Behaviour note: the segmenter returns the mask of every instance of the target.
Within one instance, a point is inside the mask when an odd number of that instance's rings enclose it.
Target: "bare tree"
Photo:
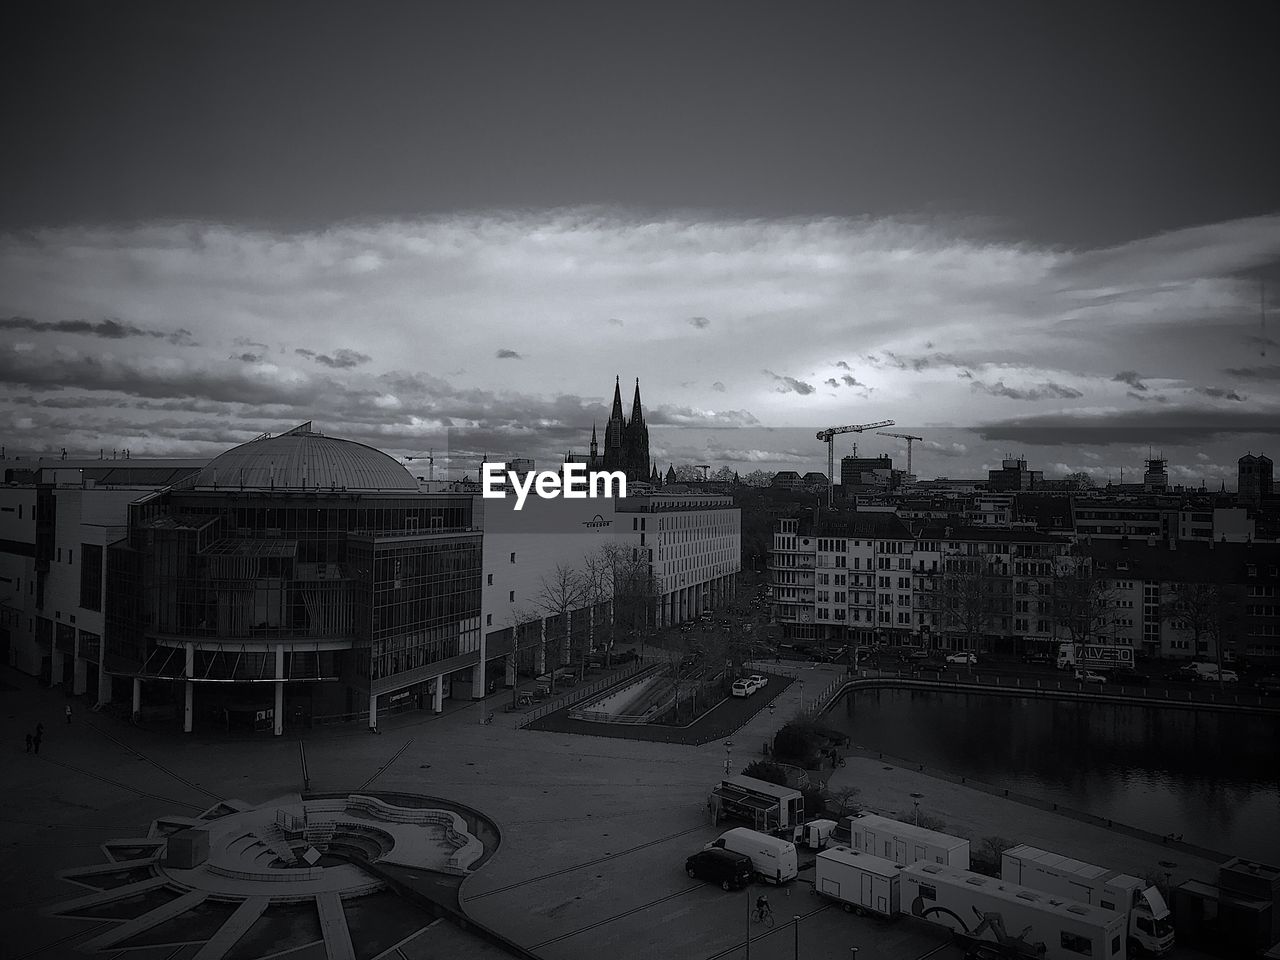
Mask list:
[[[943,575],[938,579],[936,606],[942,617],[944,630],[961,637],[964,652],[974,654],[979,641],[994,625],[1002,603],[1007,601],[1000,588],[1008,582],[999,575],[997,557],[990,554],[966,554],[956,553],[945,557]],[[973,665],[970,661],[967,665],[971,673]]]
[[[606,667],[611,667],[615,635],[614,612],[614,574],[616,566],[614,543],[606,542],[585,558],[582,578],[585,589],[585,598],[591,612],[593,634],[591,640],[593,647],[604,651]]]
[[[1083,644],[1114,633],[1117,622],[1117,594],[1111,582],[1100,575],[1091,557],[1080,548],[1055,558],[1050,578],[1047,604],[1051,612],[1056,636],[1059,629],[1065,631],[1068,641],[1073,645],[1076,665],[1082,664]]]
[[[1220,680],[1222,668],[1222,640],[1229,633],[1236,613],[1225,592],[1218,584],[1201,582],[1172,583],[1170,594],[1161,607],[1161,618],[1190,633],[1194,652],[1198,655],[1202,642],[1211,645]]]
[[[511,654],[514,678],[512,686],[512,708],[518,707],[518,696],[521,653],[530,649],[540,638],[541,619],[536,612],[519,608],[512,608],[508,615],[508,627],[511,631]]]
[[[554,618],[561,634],[557,658],[558,665],[571,658],[571,636],[570,631],[572,614],[581,607],[586,591],[583,579],[577,570],[559,563],[551,573],[543,576],[533,602],[540,613],[547,618]],[[556,669],[551,669],[551,692],[555,693]]]

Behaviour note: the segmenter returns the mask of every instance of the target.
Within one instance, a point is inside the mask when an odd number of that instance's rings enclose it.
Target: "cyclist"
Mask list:
[[[762,921],[767,916],[771,914],[771,909],[766,895],[763,894],[756,899],[756,916],[757,920]]]

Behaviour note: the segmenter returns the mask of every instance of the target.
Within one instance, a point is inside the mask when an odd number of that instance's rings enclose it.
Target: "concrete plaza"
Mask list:
[[[379,736],[358,727],[308,731],[304,739],[311,792],[399,791],[443,798],[476,808],[497,823],[503,837],[496,854],[462,882],[459,899],[467,916],[547,960],[650,957],[737,958],[747,957],[748,903],[760,888],[733,895],[685,877],[684,858],[719,833],[707,816],[707,793],[723,774],[723,742],[687,746],[516,729],[520,715],[501,710],[511,694],[499,692],[484,702],[451,704],[441,715],[406,714],[385,722]],[[29,960],[75,955],[74,946],[100,932],[101,924],[44,916],[40,910],[83,893],[56,874],[103,861],[100,845],[111,838],[141,836],[150,820],[166,815],[192,815],[225,798],[256,803],[303,791],[299,738],[200,739],[173,731],[135,728],[76,706],[73,724],[63,722],[64,695],[6,669],[0,725],[6,788],[0,802],[1,881],[6,958]],[[1175,884],[1190,877],[1213,880],[1216,864],[969,788],[872,760],[851,758],[830,784],[858,786],[864,806],[888,815],[910,816],[912,792],[925,794],[927,811],[971,838],[1000,835],[1141,874],[1163,859],[1177,864],[1169,870]],[[811,895],[811,868],[787,888],[767,891],[778,919],[773,930],[753,929],[749,956],[763,960],[800,956],[824,960],[871,960],[961,956],[937,931],[908,922],[885,924],[848,915]],[[732,737],[734,770],[760,755],[763,742],[799,708],[800,690],[819,691],[838,675],[839,667],[802,668],[805,681],[780,692],[775,716],[762,710]],[[500,956],[497,948],[460,934],[446,921],[383,957]],[[24,734],[44,723],[41,755],[23,755]],[[195,956],[195,950],[122,954],[123,959]]]

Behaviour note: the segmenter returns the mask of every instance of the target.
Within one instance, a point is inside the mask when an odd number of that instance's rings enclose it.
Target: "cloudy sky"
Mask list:
[[[1233,484],[1236,456],[1275,448],[1280,426],[1280,175],[1270,49],[1280,21],[1275,5],[1133,4],[594,3],[134,4],[34,4],[7,21],[16,52],[3,64],[6,146],[0,164],[0,432],[8,454],[58,450],[201,455],[310,419],[324,432],[374,444],[400,457],[451,449],[456,473],[474,471],[476,458],[583,451],[620,374],[627,403],[639,376],[657,459],[756,469],[825,469],[817,428],[886,419],[925,439],[914,449],[917,474],[975,477],[1009,451],[1051,474],[1087,469],[1102,480],[1137,474],[1149,446],[1168,455],[1175,480]],[[858,452],[902,454],[900,441],[866,434]]]

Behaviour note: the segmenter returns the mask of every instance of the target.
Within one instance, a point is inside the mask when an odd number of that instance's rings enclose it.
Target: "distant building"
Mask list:
[[[1016,458],[1007,458],[1002,461],[1002,468],[988,472],[987,489],[994,492],[1015,491],[1028,491],[1037,489],[1043,478],[1043,472],[1029,470],[1026,459]]]
[[[638,378],[636,382],[630,420],[624,414],[619,380],[615,377],[615,392],[609,420],[606,424],[603,445],[599,443],[596,429],[593,425],[588,455],[584,457],[570,453],[565,457],[565,462],[583,462],[592,470],[623,471],[626,475],[628,483],[653,483],[653,468],[651,464],[649,437],[643,413]]]
[[[892,484],[893,472],[892,460],[887,454],[875,458],[847,456],[840,459],[840,484],[845,487],[862,486],[870,486],[887,488]]]
[[[1249,505],[1258,506],[1264,498],[1270,498],[1273,493],[1273,462],[1268,456],[1247,454],[1238,460],[1237,489],[1237,496],[1240,502]]]
[[[795,471],[788,470],[776,472],[771,482],[771,486],[786,490],[799,490],[804,488],[804,482],[800,474]]]
[[[1163,458],[1151,458],[1146,461],[1146,467],[1143,479],[1143,491],[1149,493],[1163,493],[1169,488],[1169,481],[1167,467],[1167,460]]]

